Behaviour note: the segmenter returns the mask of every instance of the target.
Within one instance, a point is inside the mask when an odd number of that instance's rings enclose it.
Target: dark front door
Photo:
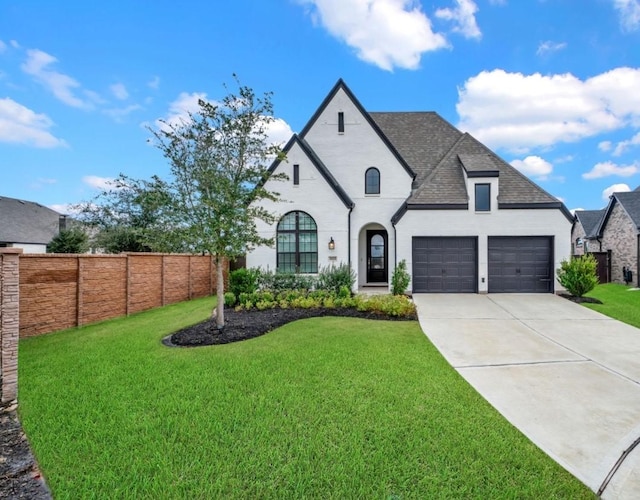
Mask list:
[[[386,283],[388,279],[387,258],[387,233],[383,230],[367,230],[367,283]]]

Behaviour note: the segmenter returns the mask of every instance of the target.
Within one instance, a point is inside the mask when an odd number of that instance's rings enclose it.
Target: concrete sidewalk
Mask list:
[[[551,294],[494,294],[490,295],[416,294],[414,298],[423,331],[455,369],[488,401],[515,426],[544,451],[593,490],[597,492],[622,454],[640,435],[640,330]],[[606,499],[640,499],[640,444],[626,458],[604,490],[602,497]]]

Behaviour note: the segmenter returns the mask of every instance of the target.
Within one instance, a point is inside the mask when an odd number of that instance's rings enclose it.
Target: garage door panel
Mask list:
[[[414,237],[413,242],[413,292],[458,293],[475,292],[477,284],[477,242],[475,237]]]
[[[552,291],[552,237],[489,237],[488,248],[489,259],[488,266],[488,274],[489,278],[488,289],[490,293],[511,293],[515,292],[544,293]]]

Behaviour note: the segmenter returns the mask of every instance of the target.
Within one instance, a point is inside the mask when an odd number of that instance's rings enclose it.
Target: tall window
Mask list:
[[[304,212],[294,211],[283,216],[277,226],[277,272],[305,273],[318,273],[318,265],[317,225],[311,216]]]
[[[491,211],[490,192],[490,184],[475,184],[475,211]]]
[[[340,133],[344,133],[345,128],[344,117],[344,112],[338,112],[338,132]]]
[[[298,164],[294,164],[293,167],[293,184],[295,185],[299,185],[299,166]]]
[[[365,194],[380,194],[380,173],[378,169],[374,167],[372,167],[366,170],[365,177]]]

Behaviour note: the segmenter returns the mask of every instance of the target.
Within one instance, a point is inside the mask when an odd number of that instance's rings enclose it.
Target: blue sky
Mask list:
[[[369,111],[435,111],[462,130],[470,132],[572,209],[605,207],[609,192],[635,189],[640,183],[640,0],[318,0],[150,1],[118,2],[67,0],[3,0],[0,6],[0,195],[34,201],[65,212],[68,204],[91,199],[106,182],[121,173],[138,178],[167,174],[169,166],[158,150],[148,145],[149,130],[159,118],[174,119],[191,110],[199,97],[215,100],[225,95],[223,84],[232,82],[232,73],[259,93],[272,90],[276,118],[271,136],[282,141],[301,130],[338,78],[342,78]]]

